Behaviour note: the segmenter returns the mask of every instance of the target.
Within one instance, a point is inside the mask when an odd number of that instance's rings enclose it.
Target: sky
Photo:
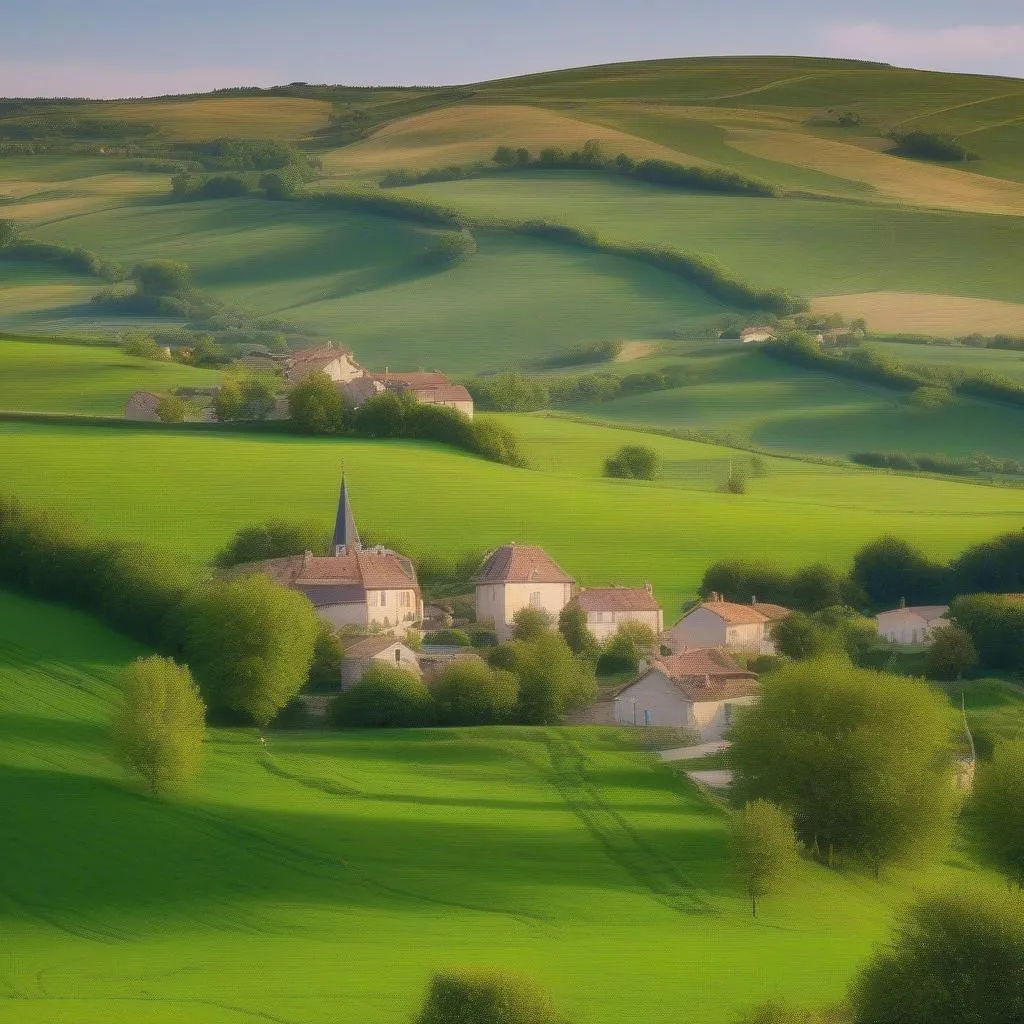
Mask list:
[[[791,54],[864,58],[912,67],[1024,77],[1024,3],[1017,0],[862,0],[854,5],[834,0],[446,0],[177,0],[0,0],[0,95],[119,97],[202,91],[241,84],[266,86],[294,81],[337,84],[457,84],[554,69],[640,59],[725,54]]]

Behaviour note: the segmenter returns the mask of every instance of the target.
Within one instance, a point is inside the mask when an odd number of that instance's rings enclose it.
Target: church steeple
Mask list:
[[[347,485],[343,474],[332,544],[333,555],[349,554],[361,550],[362,546],[352,511],[347,489]]]

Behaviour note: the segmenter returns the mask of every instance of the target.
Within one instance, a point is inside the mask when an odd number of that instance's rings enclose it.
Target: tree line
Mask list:
[[[122,280],[123,269],[116,263],[106,260],[91,250],[38,240],[22,235],[16,222],[9,219],[0,220],[0,259],[28,262],[42,262],[78,273],[113,281]]]
[[[850,459],[857,464],[879,468],[888,468],[900,471],[929,472],[957,476],[974,476],[986,474],[1015,475],[1024,475],[1024,462],[1013,459],[998,459],[981,452],[960,458],[942,453],[934,454],[908,454],[902,451],[876,452],[851,452]]]
[[[528,463],[517,436],[505,426],[487,420],[471,419],[462,412],[446,406],[418,402],[411,394],[386,391],[373,396],[354,408],[346,403],[343,393],[331,379],[322,373],[313,373],[288,392],[289,417],[296,430],[303,433],[321,435],[347,435],[374,438],[402,438],[440,442],[460,448],[489,460],[517,467],[525,467]]]
[[[778,197],[782,190],[768,182],[722,168],[683,164],[661,159],[636,159],[623,152],[613,156],[607,154],[598,140],[587,140],[580,149],[568,152],[557,147],[544,147],[535,156],[527,147],[498,146],[490,160],[461,165],[455,164],[418,171],[395,169],[388,171],[379,183],[383,189],[443,181],[458,180],[531,170],[551,171],[556,170],[599,172],[666,187],[760,197]]]

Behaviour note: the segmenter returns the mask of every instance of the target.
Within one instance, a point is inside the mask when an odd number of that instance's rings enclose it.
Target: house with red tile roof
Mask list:
[[[732,652],[752,654],[774,654],[775,649],[771,636],[771,624],[787,615],[791,610],[779,605],[752,601],[749,605],[725,601],[717,594],[712,594],[710,600],[702,602],[689,610],[662,635],[662,643],[676,654],[692,648],[720,647]]]
[[[546,612],[555,623],[561,611],[573,598],[575,581],[541,547],[511,543],[497,548],[486,557],[475,578],[475,599],[476,617],[479,622],[493,622],[499,641],[504,642],[510,638],[514,615],[523,608],[534,608]]]
[[[720,740],[731,725],[737,708],[756,702],[759,692],[758,676],[739,667],[723,648],[695,648],[684,653],[653,659],[637,678],[614,692],[612,721],[620,725],[684,728],[696,733],[702,741]]]
[[[473,419],[474,405],[472,397],[464,386],[453,383],[444,373],[420,371],[409,373],[398,373],[386,372],[373,375],[374,380],[387,390],[410,394],[419,402],[426,404],[436,404],[455,409]]]
[[[290,383],[297,384],[314,373],[325,373],[334,383],[343,384],[362,376],[366,373],[354,360],[352,352],[332,341],[328,341],[321,345],[308,347],[294,352],[285,360],[285,376]]]
[[[337,628],[343,626],[390,630],[402,636],[423,618],[422,596],[413,564],[407,557],[381,546],[364,547],[356,526],[346,485],[343,478],[330,556],[316,556],[311,552],[234,566],[222,573],[223,578],[235,579],[248,575],[261,574],[279,584],[304,594],[312,603],[320,616]]]
[[[626,623],[638,623],[649,627],[656,637],[663,632],[663,611],[654,596],[650,583],[638,588],[616,586],[600,588],[588,588],[581,591],[569,604],[579,607],[585,614],[587,627],[596,640],[602,643],[616,633],[620,626]]]

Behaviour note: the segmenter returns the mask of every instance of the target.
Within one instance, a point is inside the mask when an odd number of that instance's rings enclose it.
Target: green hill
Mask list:
[[[681,1006],[694,1024],[726,1024],[744,1004],[782,995],[809,1003],[835,998],[889,926],[893,911],[922,883],[957,882],[973,867],[960,851],[922,875],[894,871],[882,882],[802,865],[799,899],[767,899],[756,922],[729,874],[724,816],[690,786],[611,729],[510,728],[335,734],[273,734],[265,751],[249,730],[211,730],[202,774],[193,788],[172,798],[150,801],[126,782],[108,754],[105,724],[115,697],[115,673],[138,649],[76,613],[0,593],[0,697],[4,704],[0,761],[3,795],[5,965],[0,1019],[21,1024],[136,1022],[140,1024],[233,1024],[244,1019],[319,1024],[340,1020],[396,1024],[414,1012],[431,971],[444,965],[495,965],[539,974],[571,1019],[606,1024],[628,1017],[661,1024],[678,1020]],[[737,971],[739,957],[759,968]]]

